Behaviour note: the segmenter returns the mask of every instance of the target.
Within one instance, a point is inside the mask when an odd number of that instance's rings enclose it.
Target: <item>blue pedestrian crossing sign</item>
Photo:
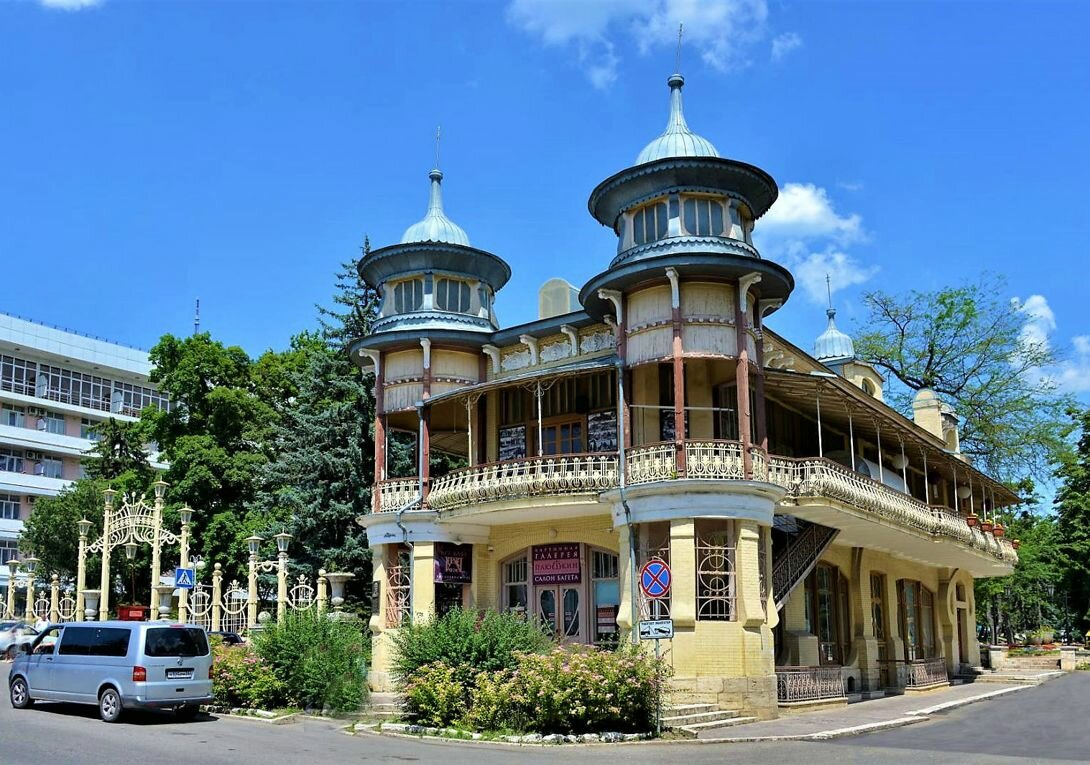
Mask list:
[[[195,584],[195,570],[192,568],[176,568],[175,577],[175,587],[183,589],[192,589]]]
[[[656,599],[666,597],[670,591],[672,575],[669,565],[661,559],[652,559],[642,567],[640,575],[640,588],[646,597]]]

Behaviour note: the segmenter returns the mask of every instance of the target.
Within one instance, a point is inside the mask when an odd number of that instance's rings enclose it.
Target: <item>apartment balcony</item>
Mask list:
[[[64,479],[5,471],[0,471],[0,493],[7,494],[41,496],[55,496],[63,489],[70,485],[73,481]]]
[[[798,517],[842,530],[839,541],[858,546],[893,551],[944,566],[965,566],[965,547],[983,553],[982,564],[970,567],[982,575],[996,575],[998,569],[1008,570],[1018,558],[1010,541],[972,526],[948,508],[935,507],[825,458],[791,458],[765,454],[758,447],[749,447],[750,481],[775,484],[787,492],[779,505]],[[537,498],[564,497],[596,501],[599,494],[619,487],[618,454],[611,453],[546,456],[490,463],[458,470],[429,482],[425,509],[441,513],[470,507],[487,511],[501,503]],[[746,480],[746,456],[741,442],[697,440],[677,444],[673,442],[646,444],[626,450],[626,486],[684,480],[733,482]],[[381,481],[377,513],[416,508],[420,481],[413,477]]]

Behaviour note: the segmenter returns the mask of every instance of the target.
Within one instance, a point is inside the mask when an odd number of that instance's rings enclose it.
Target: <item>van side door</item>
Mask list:
[[[56,649],[62,635],[63,626],[54,626],[43,631],[35,640],[31,647],[31,652],[26,658],[26,677],[33,696],[45,699],[54,697],[55,681],[55,669]]]

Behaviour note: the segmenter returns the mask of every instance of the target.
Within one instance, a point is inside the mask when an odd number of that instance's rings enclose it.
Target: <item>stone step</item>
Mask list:
[[[697,712],[667,717],[663,718],[662,722],[665,727],[678,728],[711,722],[729,721],[737,717],[738,712],[733,710],[714,710],[710,711]]]
[[[712,721],[683,726],[679,730],[694,737],[704,731],[731,727],[757,721],[757,717],[735,717],[721,721]]]
[[[716,711],[718,706],[710,703],[689,703],[687,704],[673,704],[665,706],[663,710],[665,717],[696,713]]]
[[[1036,685],[1064,674],[1058,670],[1050,672],[1010,672],[1003,670],[980,675],[976,678],[975,683],[993,683],[1026,684]]]

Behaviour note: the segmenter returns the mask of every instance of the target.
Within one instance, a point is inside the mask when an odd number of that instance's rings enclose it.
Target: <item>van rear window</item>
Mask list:
[[[202,656],[207,655],[209,651],[205,632],[197,628],[185,628],[167,627],[147,629],[145,643],[145,654],[150,657]]]

